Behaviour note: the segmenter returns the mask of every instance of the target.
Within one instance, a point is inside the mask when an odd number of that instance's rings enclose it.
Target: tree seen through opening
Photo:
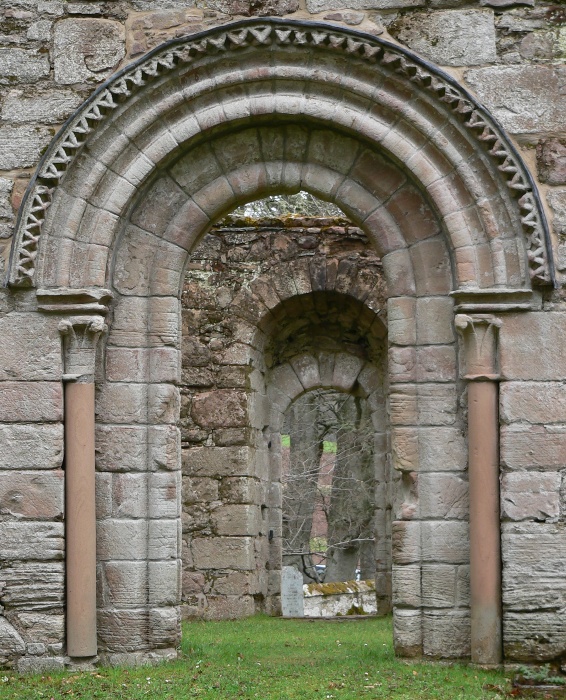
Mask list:
[[[320,389],[307,393],[294,402],[286,412],[282,440],[283,464],[283,564],[297,567],[303,574],[305,582],[320,581],[326,582],[373,578],[375,574],[375,486],[372,424],[367,400],[336,391]]]

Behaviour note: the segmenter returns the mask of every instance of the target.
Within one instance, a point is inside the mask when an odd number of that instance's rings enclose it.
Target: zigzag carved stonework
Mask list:
[[[231,52],[252,46],[284,45],[309,50],[323,49],[348,54],[401,76],[420,88],[433,93],[436,99],[443,101],[495,161],[511,192],[516,196],[526,240],[530,275],[533,283],[546,284],[552,282],[552,254],[547,222],[528,170],[499,125],[470,95],[447,75],[401,48],[370,35],[352,34],[347,30],[325,27],[314,23],[277,20],[246,20],[228,28],[218,28],[206,33],[169,42],[119,73],[102,86],[68,121],[53,141],[41,162],[20,209],[13,251],[12,275],[8,283],[14,286],[33,286],[36,260],[43,223],[55,189],[62,181],[69,165],[100,123],[127,98],[153,80],[182,65],[193,63],[205,55]]]

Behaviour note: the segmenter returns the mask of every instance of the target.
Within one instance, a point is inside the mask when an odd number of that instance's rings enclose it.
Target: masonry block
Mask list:
[[[254,560],[254,550],[253,539],[249,537],[210,537],[208,538],[193,538],[191,545],[195,568],[203,570],[210,569],[224,569],[251,570],[255,569]]]
[[[6,381],[0,383],[0,423],[37,423],[63,421],[63,397],[62,386],[60,382],[30,381]]]
[[[562,483],[562,474],[558,472],[519,471],[503,474],[501,478],[501,507],[502,517],[515,521],[524,520],[531,520],[542,521],[558,518],[560,514],[560,491]]]
[[[413,50],[439,65],[460,66],[479,65],[493,62],[497,59],[495,28],[493,11],[489,9],[456,9],[426,13],[417,13],[405,15],[395,23],[391,29],[393,36]]]
[[[64,559],[64,528],[61,522],[11,522],[5,521],[0,523],[0,560],[9,561],[24,561],[29,560],[44,561]]]
[[[253,450],[247,447],[199,447],[183,452],[183,474],[200,477],[249,476],[249,464],[253,457]]]
[[[465,75],[466,81],[481,101],[496,117],[510,133],[535,133],[559,131],[566,98],[560,93],[556,99],[548,100],[548,95],[556,95],[564,78],[565,66],[535,65],[498,66],[469,69]],[[541,111],[541,105],[545,105],[545,109]]]
[[[104,19],[73,19],[62,19],[55,24],[54,42],[55,81],[60,84],[69,84],[85,82],[97,82],[108,75],[123,57],[125,53],[125,45],[124,28],[120,23]]]
[[[2,448],[0,452],[0,469],[16,470],[21,469],[56,469],[61,466],[63,457],[63,423],[41,424],[12,423],[0,425],[0,444]]]
[[[405,657],[418,657],[422,655],[423,649],[422,611],[395,607],[393,613],[393,634],[395,653]]]
[[[419,473],[418,483],[419,509],[421,517],[428,518],[467,519],[469,513],[468,482],[459,475],[442,472],[435,473],[431,472]]]
[[[60,470],[52,470],[47,472],[43,471],[35,472],[31,471],[5,472],[0,472],[0,513],[5,516],[15,516],[19,519],[50,520],[62,518],[64,505],[64,472]]]
[[[455,658],[470,657],[470,615],[468,611],[451,609],[453,610],[431,610],[423,612],[423,650],[425,655],[440,658]],[[447,645],[447,640],[451,641]]]

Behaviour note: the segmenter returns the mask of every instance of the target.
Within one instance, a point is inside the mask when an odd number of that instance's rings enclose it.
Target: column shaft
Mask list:
[[[97,655],[96,621],[96,526],[95,503],[95,449],[94,445],[95,387],[93,383],[66,382],[65,387],[65,470],[66,508],[66,582],[67,604],[67,654],[71,657],[85,657]]]
[[[500,664],[502,659],[500,515],[499,496],[499,465],[498,384],[494,381],[469,381],[468,386],[469,493],[470,497],[470,577],[471,599],[471,654],[473,662],[481,664]]]

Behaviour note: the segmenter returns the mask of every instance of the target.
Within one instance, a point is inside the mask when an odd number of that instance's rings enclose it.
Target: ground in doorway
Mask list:
[[[47,673],[43,676],[18,677],[10,672],[0,672],[0,697],[4,700],[20,700],[24,698],[45,698],[49,700],[83,699],[122,700],[179,700],[188,698],[217,699],[231,698],[287,700],[385,698],[396,700],[482,700],[512,697],[510,681],[501,673],[482,671],[459,664],[407,663],[393,657],[391,618],[370,618],[334,624],[316,620],[288,620],[260,616],[239,621],[193,622],[184,625],[182,656],[178,661],[155,666],[132,669],[101,669],[91,674]]]

